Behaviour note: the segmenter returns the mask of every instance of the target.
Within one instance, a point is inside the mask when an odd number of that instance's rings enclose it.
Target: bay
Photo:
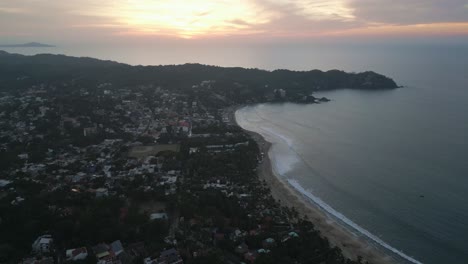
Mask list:
[[[249,68],[302,70],[319,69],[323,70],[338,69],[354,72],[372,70],[390,77],[406,88],[384,91],[367,91],[345,90],[322,92],[315,95],[331,98],[332,102],[316,105],[303,105],[287,104],[250,106],[237,111],[238,122],[247,129],[259,132],[274,143],[270,154],[276,168],[285,180],[289,180],[317,197],[345,217],[394,248],[424,263],[468,263],[468,181],[468,44],[405,44],[358,45],[336,44],[332,45],[312,44],[265,44],[252,45],[188,45],[90,46],[79,45],[37,49],[3,48],[8,52],[27,54],[50,53],[92,57],[113,60],[134,65],[180,64],[190,62],[223,66],[237,66]]]

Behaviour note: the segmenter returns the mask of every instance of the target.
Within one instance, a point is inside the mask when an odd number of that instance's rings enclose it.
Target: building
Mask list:
[[[53,243],[53,239],[51,235],[45,235],[38,237],[34,243],[32,245],[32,249],[34,253],[39,254],[47,254],[52,252]]]
[[[281,98],[285,98],[286,94],[286,91],[283,89],[275,89],[274,92],[275,96],[277,99]]]
[[[82,248],[70,249],[66,250],[66,257],[67,261],[74,261],[83,260],[87,258],[88,256],[88,252],[86,248],[87,247],[80,247]]]
[[[101,243],[93,247],[92,249],[98,261],[97,263],[102,264],[119,264],[123,263],[122,259],[124,259],[125,255],[124,249],[122,244],[119,239],[109,244]]]
[[[167,214],[165,213],[152,213],[150,216],[150,220],[167,220],[168,218]]]
[[[108,196],[108,189],[104,188],[99,188],[97,189],[96,190],[96,198],[99,198]]]
[[[0,188],[6,187],[8,185],[12,183],[11,181],[0,179]]]
[[[180,256],[178,251],[176,249],[172,248],[171,249],[161,252],[160,257],[158,258],[156,263],[159,264],[182,264],[183,262],[183,261]]]
[[[88,127],[83,129],[83,135],[86,136],[84,137],[91,136],[97,133],[97,127]]]

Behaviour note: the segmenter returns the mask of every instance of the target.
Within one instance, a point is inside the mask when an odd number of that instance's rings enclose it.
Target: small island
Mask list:
[[[30,43],[18,44],[0,44],[0,48],[40,48],[51,47],[55,47],[54,45],[50,45],[36,42],[28,42]]]

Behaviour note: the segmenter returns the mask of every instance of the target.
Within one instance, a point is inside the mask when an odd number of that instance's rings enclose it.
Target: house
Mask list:
[[[286,91],[283,89],[275,89],[274,92],[276,98],[285,98],[286,94]]]
[[[23,160],[24,160],[28,159],[29,155],[25,153],[26,154],[19,154],[18,157]]]
[[[262,254],[266,254],[272,252],[270,250],[266,249],[265,249],[261,248],[263,249],[259,249],[258,248],[257,253]]]
[[[53,245],[53,239],[51,235],[44,235],[39,237],[38,237],[32,245],[32,249],[34,253],[39,254],[44,254],[51,253]]]
[[[122,245],[120,240],[118,240],[111,243],[110,246],[112,253],[116,256],[118,256],[124,252],[123,245]]]
[[[97,128],[96,126],[94,127],[88,127],[83,129],[83,134],[85,137],[93,135],[97,133]]]
[[[108,194],[108,189],[104,188],[99,188],[97,189],[96,190],[96,198],[104,197],[108,196],[109,192]]]
[[[283,243],[293,238],[296,238],[300,236],[296,233],[297,232],[292,231],[290,232],[285,236],[283,238],[281,241]]]
[[[150,220],[167,220],[168,218],[167,214],[165,213],[154,213],[150,215]]]
[[[124,249],[122,243],[118,240],[113,242],[109,245],[110,244],[101,243],[97,245],[92,248],[97,260],[99,264],[105,264],[122,263],[121,259],[126,259],[127,257],[125,253],[124,255]],[[126,263],[128,262],[123,261]]]
[[[88,256],[88,252],[85,246],[80,248],[70,249],[66,250],[66,255],[67,261],[74,261],[83,260],[87,258]]]
[[[8,185],[12,183],[11,181],[0,179],[0,188],[6,187]]]
[[[161,252],[160,257],[158,258],[156,263],[159,264],[182,264],[183,262],[183,261],[180,256],[178,251],[176,249],[172,248],[171,249]]]
[[[96,257],[96,259],[100,260],[105,258],[111,255],[110,248],[107,244],[102,243],[93,247],[92,249]]]
[[[248,244],[243,243],[241,244],[236,247],[235,252],[241,255],[242,255],[246,254],[249,250],[248,246],[246,245]]]
[[[263,240],[262,244],[264,248],[271,248],[275,246],[276,246],[276,241],[272,238],[268,238],[264,240]]]

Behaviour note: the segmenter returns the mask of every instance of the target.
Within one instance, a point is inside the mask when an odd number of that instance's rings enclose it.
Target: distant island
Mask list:
[[[5,48],[20,48],[31,47],[35,48],[48,47],[55,47],[54,45],[50,45],[36,42],[28,42],[30,43],[18,44],[0,44],[0,47]]]

